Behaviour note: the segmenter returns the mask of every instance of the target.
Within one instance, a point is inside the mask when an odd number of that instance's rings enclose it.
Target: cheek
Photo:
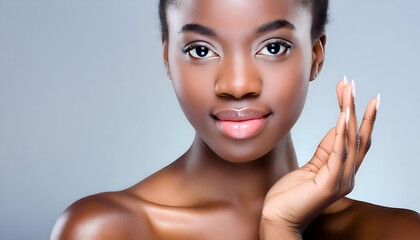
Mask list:
[[[296,50],[293,55],[285,61],[266,68],[263,72],[265,73],[264,75],[265,83],[263,91],[267,92],[265,96],[267,101],[272,104],[273,113],[283,121],[288,123],[287,128],[291,128],[301,114],[307,95],[311,65],[311,54],[304,54],[308,51]]]
[[[194,128],[201,128],[200,124],[204,124],[203,118],[209,117],[214,99],[214,91],[213,80],[214,70],[199,65],[193,66],[181,55],[175,56],[173,53],[174,59],[170,60],[172,81],[177,98],[185,115]]]

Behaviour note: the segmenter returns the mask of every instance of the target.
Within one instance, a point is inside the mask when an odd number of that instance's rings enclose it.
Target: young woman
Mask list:
[[[362,122],[358,125],[355,114],[354,98],[356,87],[353,81],[349,83],[345,78],[338,82],[336,87],[338,102],[341,111],[336,124],[326,135],[307,164],[299,168],[290,133],[304,106],[309,82],[315,80],[323,67],[326,38],[324,27],[327,17],[328,1],[294,0],[160,0],[160,11],[162,30],[163,57],[168,75],[172,82],[182,110],[196,131],[195,139],[188,151],[169,165],[130,188],[117,192],[110,192],[89,196],[74,203],[58,219],[50,239],[239,239],[420,239],[420,218],[418,213],[408,210],[389,208],[353,200],[345,197],[353,189],[355,175],[370,147],[372,130],[380,102],[379,95],[368,103]]]

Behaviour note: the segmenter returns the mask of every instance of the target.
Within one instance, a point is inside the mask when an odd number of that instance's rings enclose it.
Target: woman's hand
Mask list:
[[[302,167],[286,175],[276,182],[268,192],[265,199],[262,214],[261,227],[263,239],[267,239],[269,229],[277,228],[283,232],[290,231],[299,236],[310,222],[327,207],[353,190],[355,175],[371,145],[371,135],[379,102],[379,95],[371,100],[366,109],[360,128],[360,136],[357,124],[354,101],[355,88],[354,81],[350,84],[345,77],[337,86],[337,95],[341,113],[338,118],[337,125],[329,131],[319,145],[312,159]]]

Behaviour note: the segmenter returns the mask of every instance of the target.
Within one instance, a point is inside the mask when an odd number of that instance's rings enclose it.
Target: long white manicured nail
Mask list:
[[[352,90],[353,100],[355,98],[356,94],[356,90],[354,80],[353,78],[351,83],[352,85]]]
[[[377,96],[376,107],[376,111],[378,111],[380,104],[380,94],[379,92]]]
[[[344,81],[344,85],[345,87],[348,83],[347,77],[344,75],[343,79]]]
[[[346,112],[346,129],[348,129],[348,125],[350,114],[349,107],[347,107]]]

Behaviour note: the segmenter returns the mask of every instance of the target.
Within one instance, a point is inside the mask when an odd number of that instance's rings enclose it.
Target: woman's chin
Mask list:
[[[240,145],[223,144],[219,142],[219,143],[214,146],[209,146],[216,155],[223,160],[228,162],[235,163],[245,163],[255,161],[261,158],[269,152],[273,149],[266,146],[264,147],[258,147],[258,144],[254,144],[250,146],[246,144]]]
[[[220,158],[222,160],[233,163],[245,163],[255,161],[263,157],[273,150],[285,135],[286,129],[281,129],[274,127],[279,124],[273,124],[269,117],[260,122],[252,123],[243,123],[250,125],[254,124],[251,129],[252,130],[250,134],[243,138],[237,137],[246,135],[238,131],[240,133],[231,133],[222,129],[226,124],[221,124],[213,119],[210,125],[199,128],[196,128],[196,136],[204,147],[207,148],[207,152],[212,152],[216,158]]]

